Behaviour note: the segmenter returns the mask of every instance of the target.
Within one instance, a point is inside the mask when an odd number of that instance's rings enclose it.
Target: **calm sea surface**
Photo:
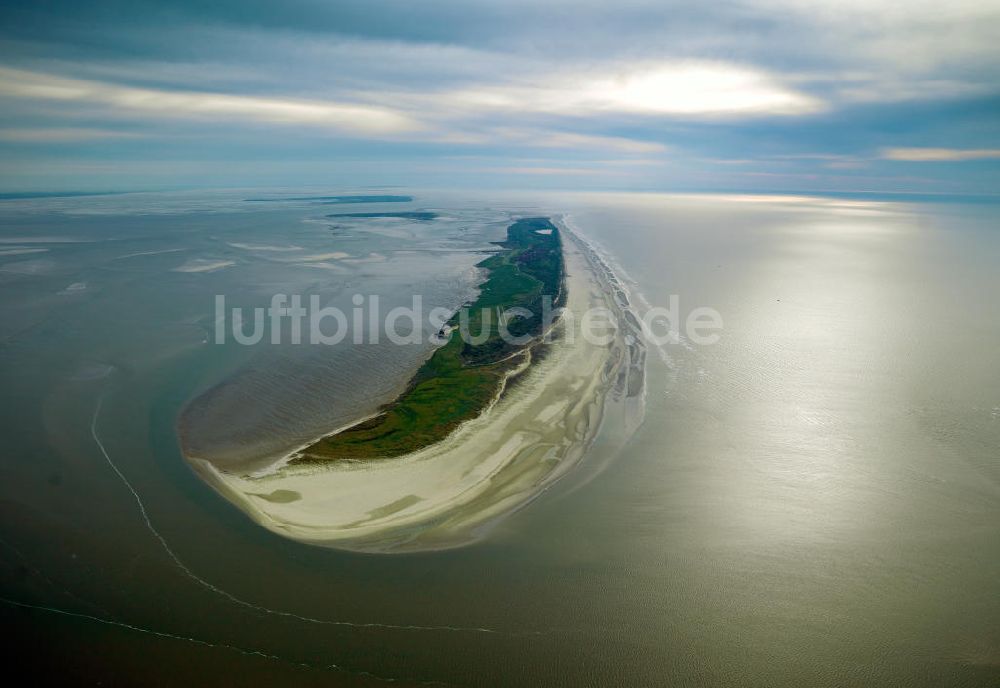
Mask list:
[[[410,684],[573,686],[996,686],[1000,677],[1000,206],[721,196],[465,194],[415,191],[410,204],[323,206],[303,201],[247,203],[257,192],[136,195],[0,201],[0,598],[0,613],[20,655],[68,683],[228,685],[381,685],[387,678]],[[378,294],[387,309],[421,293],[426,306],[458,307],[475,292],[475,265],[515,214],[560,213],[603,250],[642,306],[667,306],[676,294],[682,317],[700,305],[716,309],[725,323],[718,344],[700,347],[688,338],[649,350],[645,423],[614,457],[599,439],[583,466],[475,545],[442,553],[361,556],[297,544],[258,528],[193,475],[179,452],[178,423],[191,447],[223,457],[271,456],[374,408],[393,396],[428,352],[427,345],[214,345],[215,295],[224,293],[230,306],[267,306],[273,293],[317,294],[347,310],[353,293]],[[331,212],[438,211],[434,221],[325,218]]]

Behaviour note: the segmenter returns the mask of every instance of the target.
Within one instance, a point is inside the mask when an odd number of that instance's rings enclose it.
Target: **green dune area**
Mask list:
[[[560,306],[565,298],[563,286],[564,264],[559,230],[546,218],[519,219],[508,228],[506,241],[497,243],[501,250],[477,265],[487,271],[487,279],[481,284],[479,297],[468,308],[468,327],[462,328],[459,312],[454,315],[444,330],[447,342],[435,351],[416,373],[402,394],[373,417],[336,434],[324,438],[304,449],[296,463],[346,459],[369,459],[401,456],[443,440],[461,423],[479,415],[500,391],[505,374],[524,362],[529,349],[538,342],[544,328],[543,307],[545,297],[551,298],[553,308]],[[515,344],[499,334],[498,321],[502,319],[510,335],[528,340]],[[513,317],[502,315],[515,308],[525,309],[532,314]],[[464,328],[470,336],[461,336]]]

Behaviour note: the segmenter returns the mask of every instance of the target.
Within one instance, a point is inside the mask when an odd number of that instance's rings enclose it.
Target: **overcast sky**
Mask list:
[[[667,0],[506,0],[502,2],[346,0],[95,1],[9,0],[0,5],[0,191],[13,190],[329,185],[338,186],[395,185],[664,190],[811,190],[991,194],[1000,191],[1000,0],[765,0],[678,2]]]

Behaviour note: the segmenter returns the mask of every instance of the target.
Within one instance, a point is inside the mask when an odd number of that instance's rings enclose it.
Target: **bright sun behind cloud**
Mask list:
[[[585,95],[597,105],[603,104],[606,109],[678,115],[717,114],[780,114],[785,115],[804,114],[822,109],[822,103],[815,98],[787,89],[765,73],[726,63],[700,63],[682,62],[633,72],[614,80],[595,83]]]
[[[785,86],[775,77],[761,70],[724,62],[678,61],[630,64],[595,72],[583,69],[545,76],[530,83],[488,85],[447,94],[445,98],[464,109],[476,110],[498,108],[571,116],[600,115],[604,113],[632,113],[682,117],[715,116],[732,117],[766,115],[803,115],[823,110],[827,106],[823,101]]]

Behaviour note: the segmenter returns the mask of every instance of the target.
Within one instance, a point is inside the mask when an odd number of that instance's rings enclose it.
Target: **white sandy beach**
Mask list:
[[[242,475],[219,470],[208,460],[188,457],[195,469],[214,487],[264,527],[291,538],[315,544],[365,551],[402,551],[455,547],[481,536],[490,523],[524,505],[578,463],[597,430],[608,402],[626,406],[627,372],[636,353],[635,344],[627,347],[623,330],[618,331],[611,345],[595,345],[576,333],[570,338],[565,336],[566,318],[556,324],[557,338],[499,400],[479,417],[463,425],[444,442],[404,457],[368,462],[333,462],[327,465],[288,465],[279,460],[271,470]],[[588,247],[567,230],[563,230],[568,296],[567,306],[578,324],[588,308],[605,307],[620,313],[622,307]]]

